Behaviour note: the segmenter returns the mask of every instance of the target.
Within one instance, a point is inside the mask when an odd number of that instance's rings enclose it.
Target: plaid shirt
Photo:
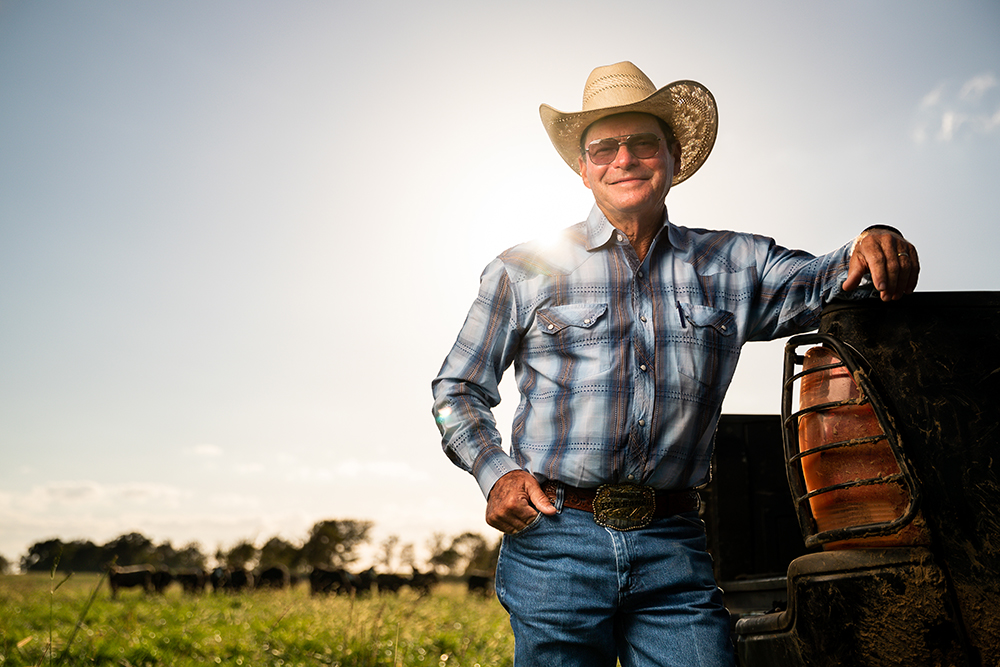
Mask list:
[[[750,234],[677,227],[667,220],[641,264],[627,238],[612,226],[596,206],[587,220],[565,230],[556,242],[535,241],[509,249],[488,265],[482,276],[479,294],[434,383],[434,412],[446,454],[458,466],[474,474],[485,496],[500,476],[522,467],[541,481],[550,479],[585,488],[611,482],[635,482],[661,489],[681,489],[707,483],[715,428],[743,343],[752,340],[769,340],[815,328],[822,305],[840,293],[848,268],[851,243],[821,257],[779,247],[772,239]],[[491,410],[499,402],[500,376],[513,362],[521,399],[513,422],[510,456],[504,452]],[[863,289],[852,296],[868,296]]]

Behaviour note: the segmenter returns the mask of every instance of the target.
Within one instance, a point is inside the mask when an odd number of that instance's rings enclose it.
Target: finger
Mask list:
[[[920,266],[919,257],[916,249],[912,244],[900,252],[904,255],[901,259],[902,263],[906,270],[906,275],[902,286],[903,292],[907,294],[911,293],[915,290],[920,270]]]
[[[887,300],[894,286],[895,278],[894,272],[890,272],[887,260],[885,254],[879,248],[866,251],[865,256],[865,261],[868,266],[872,284],[879,293],[882,300]]]
[[[916,252],[916,248],[911,244],[904,242],[897,248],[895,259],[896,269],[894,280],[888,287],[891,300],[899,299],[915,290],[919,273],[919,259]],[[892,264],[891,256],[888,263]]]
[[[863,278],[868,272],[867,265],[862,258],[860,254],[856,252],[852,257],[849,263],[849,267],[848,274],[842,286],[844,291],[849,292],[859,287]]]
[[[493,514],[487,513],[487,524],[506,534],[513,534],[518,532],[528,526],[538,516],[539,512],[531,511],[531,514],[523,517],[517,514]]]
[[[536,481],[533,487],[529,486],[528,492],[530,501],[535,508],[540,512],[547,515],[555,514],[557,510],[555,506]]]
[[[897,267],[894,279],[890,287],[890,298],[894,300],[900,298],[905,295],[910,282],[910,275],[912,268],[912,263],[909,253],[905,252],[897,253],[896,261]]]
[[[911,253],[912,267],[910,271],[909,278],[906,289],[906,293],[912,293],[916,288],[918,281],[920,269],[920,264],[918,255],[915,247],[911,247]]]

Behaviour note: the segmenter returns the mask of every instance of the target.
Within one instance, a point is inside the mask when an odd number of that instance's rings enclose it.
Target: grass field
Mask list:
[[[117,600],[111,599],[107,584],[96,574],[75,575],[66,580],[63,575],[0,575],[0,665],[114,665],[122,667],[208,665],[291,665],[479,667],[512,665],[513,639],[506,614],[494,597],[470,596],[460,583],[441,583],[430,596],[420,598],[405,588],[399,594],[352,599],[346,596],[310,597],[307,584],[284,590],[228,594],[185,595],[175,585],[160,597],[133,590],[121,591]]]

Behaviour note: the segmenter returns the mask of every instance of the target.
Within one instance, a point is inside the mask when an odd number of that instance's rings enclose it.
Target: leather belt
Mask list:
[[[563,506],[595,514],[595,521],[600,525],[620,530],[629,530],[645,526],[653,519],[663,518],[686,512],[697,511],[700,506],[700,497],[694,489],[679,491],[656,491],[647,486],[621,484],[617,485],[608,484],[595,488],[579,488],[548,480],[541,485],[544,492],[555,503],[560,485],[563,490]]]

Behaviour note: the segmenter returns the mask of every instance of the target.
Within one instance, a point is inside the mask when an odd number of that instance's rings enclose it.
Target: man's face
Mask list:
[[[584,141],[584,147],[596,140],[643,133],[653,133],[661,139],[659,149],[653,157],[642,159],[636,158],[625,146],[621,146],[612,162],[606,165],[595,165],[585,153],[580,159],[580,171],[585,186],[592,190],[598,206],[612,222],[629,217],[661,216],[664,201],[674,176],[679,170],[680,165],[669,153],[664,136],[656,119],[648,114],[633,113],[613,116],[596,122],[588,128]]]

